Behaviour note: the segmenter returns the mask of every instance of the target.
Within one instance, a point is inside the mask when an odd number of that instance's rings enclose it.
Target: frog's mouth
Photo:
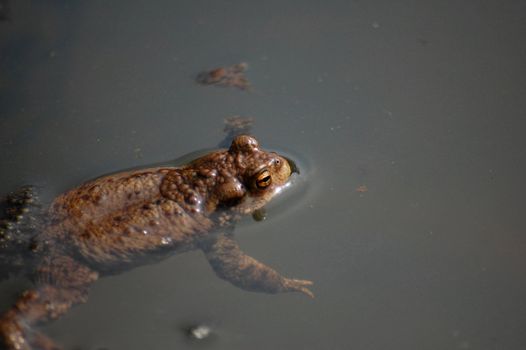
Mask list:
[[[287,157],[283,157],[288,163],[291,170],[291,174],[295,173],[300,174],[300,171],[295,162],[291,159]]]

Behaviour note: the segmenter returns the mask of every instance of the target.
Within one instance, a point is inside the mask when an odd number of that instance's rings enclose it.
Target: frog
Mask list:
[[[308,288],[314,283],[309,280],[284,277],[277,271],[243,252],[233,236],[235,223],[245,216],[253,214],[262,208],[290,185],[292,175],[298,171],[293,161],[277,153],[262,149],[254,136],[238,135],[232,141],[229,148],[213,151],[182,166],[157,166],[114,173],[87,182],[56,197],[44,211],[45,221],[29,241],[35,267],[30,276],[36,286],[25,291],[11,308],[0,317],[0,338],[8,350],[61,349],[52,339],[35,329],[35,325],[57,319],[66,313],[75,305],[87,302],[90,286],[100,278],[164,259],[170,256],[193,250],[201,250],[218,277],[243,290],[270,294],[296,292],[313,298],[315,294]],[[27,194],[21,199],[34,198]]]

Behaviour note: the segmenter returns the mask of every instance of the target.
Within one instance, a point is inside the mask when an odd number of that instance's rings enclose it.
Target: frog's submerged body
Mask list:
[[[228,150],[221,150],[202,157],[183,167],[161,167],[114,174],[84,184],[56,198],[48,209],[46,225],[33,239],[32,245],[36,252],[35,289],[26,291],[13,308],[7,311],[0,320],[0,335],[7,349],[57,349],[51,340],[31,328],[33,324],[58,318],[72,306],[86,301],[89,286],[101,276],[180,252],[197,249],[202,250],[218,276],[245,290],[273,293],[298,291],[313,297],[307,287],[310,281],[285,278],[271,268],[244,254],[230,235],[228,227],[243,215],[250,214],[259,209],[277,194],[289,181],[291,167],[288,161],[275,153],[261,150],[253,137],[242,135],[235,138]]]

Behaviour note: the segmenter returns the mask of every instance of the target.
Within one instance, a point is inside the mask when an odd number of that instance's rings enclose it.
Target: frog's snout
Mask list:
[[[294,161],[287,157],[283,157],[288,163],[291,170],[291,174],[295,173],[300,174],[300,170],[299,169]]]

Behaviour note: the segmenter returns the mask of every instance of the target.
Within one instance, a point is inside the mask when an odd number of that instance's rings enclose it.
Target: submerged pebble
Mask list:
[[[200,340],[207,338],[211,333],[211,329],[208,326],[204,325],[196,325],[198,326],[193,326],[189,328],[188,334],[191,338],[195,339]]]

